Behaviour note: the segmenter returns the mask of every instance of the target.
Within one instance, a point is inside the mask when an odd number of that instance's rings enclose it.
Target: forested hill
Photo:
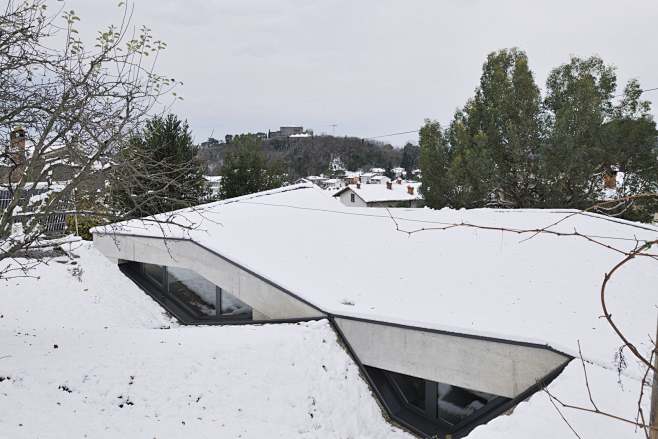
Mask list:
[[[260,141],[261,148],[270,161],[279,162],[287,171],[290,178],[296,178],[328,172],[332,159],[338,158],[348,170],[365,169],[372,167],[390,168],[401,166],[403,159],[403,150],[381,142],[353,137],[338,137],[327,135],[320,136],[267,139]],[[235,147],[232,143],[226,144],[222,143],[206,148],[200,148],[199,153],[200,158],[207,166],[207,173],[212,174],[219,174],[225,153]],[[407,145],[407,154],[417,152],[418,146]],[[416,166],[413,162],[418,160],[410,160],[409,166]]]

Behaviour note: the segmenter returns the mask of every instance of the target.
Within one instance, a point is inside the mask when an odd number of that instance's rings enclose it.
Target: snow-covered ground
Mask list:
[[[257,326],[179,327],[148,297],[87,242],[74,251],[78,258],[60,257],[36,268],[33,275],[41,277],[16,279],[0,283],[0,439],[17,438],[260,438],[264,437],[339,438],[402,438],[411,436],[387,423],[354,362],[338,343],[328,321]]]

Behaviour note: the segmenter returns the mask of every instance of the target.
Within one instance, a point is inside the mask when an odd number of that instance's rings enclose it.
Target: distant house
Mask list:
[[[221,143],[218,139],[211,137],[210,137],[205,141],[200,144],[201,149],[202,148],[210,148],[217,147],[222,144]]]
[[[206,188],[208,189],[210,198],[216,198],[219,194],[219,192],[221,185],[222,176],[214,176],[204,175],[204,179],[206,183]]]
[[[83,164],[76,156],[77,148],[57,143],[53,144],[42,150],[38,159],[34,155],[35,145],[29,141],[26,130],[20,126],[13,129],[10,135],[10,145],[5,160],[0,159],[0,209],[7,209],[15,197],[15,189],[26,172],[27,176],[20,199],[18,208],[13,210],[13,223],[26,223],[38,214],[37,208],[29,201],[41,197],[46,197],[54,193],[63,191],[81,170]],[[59,200],[56,211],[49,214],[42,220],[43,231],[46,235],[53,236],[65,234],[67,226],[67,218],[75,208],[75,193],[69,191]],[[78,183],[76,191],[97,192],[106,186],[107,173],[111,170],[111,164],[107,158],[93,163],[85,178]]]
[[[403,177],[407,176],[406,175],[406,171],[404,168],[400,167],[396,167],[391,169],[392,172],[396,178]]]
[[[377,175],[371,172],[364,172],[366,173],[362,173],[359,177],[359,181],[364,184],[370,184],[370,180]]]
[[[316,176],[313,175],[305,177],[305,180],[314,184],[318,186],[322,186],[322,185],[328,178],[322,175],[320,176]]]
[[[371,176],[369,184],[385,184],[391,181],[392,180],[388,177],[384,175],[376,175],[372,177]]]
[[[408,182],[393,182],[389,181],[384,184],[363,184],[359,183],[347,186],[334,194],[334,197],[338,197],[344,205],[352,207],[407,207],[414,208],[424,206],[423,197],[419,192],[420,184]]]

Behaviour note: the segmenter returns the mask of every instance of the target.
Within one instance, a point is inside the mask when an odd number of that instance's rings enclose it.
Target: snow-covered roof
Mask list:
[[[403,182],[400,184],[393,182],[389,190],[385,184],[361,184],[359,188],[353,184],[347,186],[341,191],[334,195],[339,195],[344,191],[351,190],[367,203],[374,202],[382,202],[409,201],[422,199],[422,195],[419,193],[420,183],[413,183]],[[413,194],[409,194],[406,186],[412,186],[414,189]]]
[[[186,231],[165,226],[166,235],[192,239],[295,294],[331,314],[470,335],[546,345],[576,357],[548,387],[548,392],[568,404],[591,408],[579,352],[581,347],[594,400],[602,410],[629,419],[635,418],[643,368],[625,351],[625,361],[620,363],[617,356],[622,343],[601,315],[600,288],[604,276],[624,255],[582,237],[586,234],[599,243],[623,250],[633,249],[638,241],[658,238],[656,227],[573,210],[455,210],[359,208],[348,207],[311,185],[298,185],[181,211],[181,217],[201,225],[197,230]],[[488,439],[505,439],[570,437],[572,427],[583,437],[644,437],[643,430],[609,417],[565,408],[559,414],[548,393],[541,390],[509,412],[475,429],[468,437]],[[610,281],[606,302],[618,325],[643,354],[649,353],[656,326],[658,272],[655,261],[640,257],[623,267]],[[162,228],[139,221],[124,224],[115,233],[161,236]],[[566,234],[561,236],[533,232],[540,228]],[[383,257],[364,257],[364,251]],[[648,397],[644,398],[644,410],[648,413]]]
[[[346,171],[344,177],[347,178],[351,178],[358,177],[362,175],[362,172],[358,171],[348,171],[350,170]]]
[[[604,274],[621,259],[621,254],[577,236],[501,232],[499,228],[530,230],[551,226],[550,230],[598,236],[600,241],[621,248],[634,248],[637,239],[656,239],[658,228],[571,210],[456,210],[355,208],[346,206],[316,187],[302,184],[214,203],[177,212],[179,220],[199,224],[195,231],[134,220],[109,229],[99,228],[94,232],[177,237],[190,239],[243,266],[330,313],[483,336],[544,344],[575,356],[579,339],[587,359],[610,366],[619,342],[601,314],[599,290]],[[655,262],[638,257],[611,280],[608,304],[615,317],[641,349],[648,348],[648,332],[655,327],[658,277]],[[446,230],[434,229],[451,224],[472,224],[489,228],[453,227]],[[363,258],[363,250],[387,257]],[[423,230],[410,235],[395,229],[402,230]]]

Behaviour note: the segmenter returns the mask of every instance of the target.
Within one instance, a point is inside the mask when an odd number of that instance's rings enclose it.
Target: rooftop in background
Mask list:
[[[352,191],[362,199],[365,203],[422,200],[422,196],[419,191],[421,184],[417,182],[391,181],[390,184],[381,184],[377,183],[373,184],[351,184],[339,190],[333,196],[338,196],[347,191]],[[410,186],[413,190],[408,190]]]

